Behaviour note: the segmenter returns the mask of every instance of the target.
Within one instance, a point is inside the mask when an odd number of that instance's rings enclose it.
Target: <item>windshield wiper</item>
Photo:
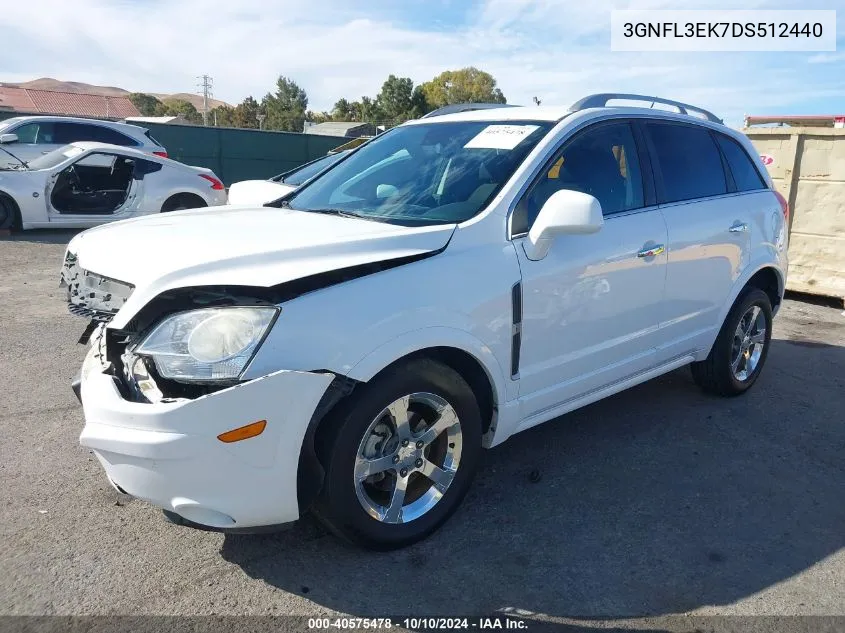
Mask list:
[[[0,147],[2,151],[16,160],[17,160],[24,169],[29,169],[29,164],[25,161],[21,159],[14,154],[10,151],[2,147]],[[15,168],[17,169],[17,165]]]
[[[385,220],[377,216],[366,214],[361,214],[351,211],[334,208],[325,208],[323,209],[293,209],[307,212],[350,218],[384,222]]]

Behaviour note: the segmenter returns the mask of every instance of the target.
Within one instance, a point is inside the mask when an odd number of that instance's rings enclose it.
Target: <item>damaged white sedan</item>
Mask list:
[[[118,220],[156,213],[226,204],[225,186],[210,169],[190,166],[163,157],[147,154],[135,149],[97,142],[77,142],[62,147],[28,162],[20,159],[0,167],[0,229],[65,228],[86,228]],[[0,148],[10,158],[17,158],[10,149]]]
[[[541,107],[466,112],[408,122],[377,137],[285,198],[261,208],[222,207],[135,219],[82,232],[68,244],[62,274],[72,311],[89,319],[90,348],[75,386],[86,415],[80,442],[94,452],[116,489],[162,507],[172,520],[208,529],[251,530],[292,522],[310,509],[337,534],[369,548],[395,548],[415,542],[436,530],[456,509],[469,488],[483,450],[516,433],[688,363],[697,382],[708,391],[733,396],[750,389],[762,371],[785,282],[787,210],[747,139],[710,116],[692,118],[682,103],[678,113],[636,107],[605,107],[608,95],[597,95],[568,109]]]

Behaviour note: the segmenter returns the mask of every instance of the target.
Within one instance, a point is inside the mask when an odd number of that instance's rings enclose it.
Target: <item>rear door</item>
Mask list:
[[[661,337],[657,355],[663,361],[709,348],[721,325],[720,316],[736,282],[749,260],[752,201],[746,193],[737,191],[715,133],[702,125],[663,121],[647,121],[642,124],[650,145],[658,199],[668,230],[668,255],[665,298],[660,325]]]

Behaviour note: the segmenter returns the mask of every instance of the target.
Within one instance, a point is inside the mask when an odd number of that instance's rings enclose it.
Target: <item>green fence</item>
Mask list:
[[[228,185],[241,180],[254,179],[265,179],[293,168],[326,154],[331,150],[349,140],[349,138],[295,133],[152,123],[141,122],[137,124],[150,130],[150,134],[167,149],[170,158],[188,164],[210,168]],[[21,114],[7,111],[0,111],[0,120]]]
[[[226,128],[216,128],[165,124],[143,123],[141,125],[149,129],[152,136],[167,149],[169,157],[187,164],[211,168],[227,185],[245,179],[265,179],[324,155],[331,150],[349,140],[343,137],[332,137],[306,134]]]

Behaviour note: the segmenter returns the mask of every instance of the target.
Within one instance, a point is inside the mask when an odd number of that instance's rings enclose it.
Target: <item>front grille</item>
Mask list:
[[[79,265],[77,256],[68,251],[62,268],[60,285],[67,287],[67,301],[70,312],[76,315],[102,322],[109,322],[128,299],[134,289],[133,285],[85,270]]]
[[[108,323],[113,319],[114,315],[113,313],[108,313],[100,312],[87,308],[69,303],[68,308],[69,312],[77,316],[96,321],[100,323]]]

